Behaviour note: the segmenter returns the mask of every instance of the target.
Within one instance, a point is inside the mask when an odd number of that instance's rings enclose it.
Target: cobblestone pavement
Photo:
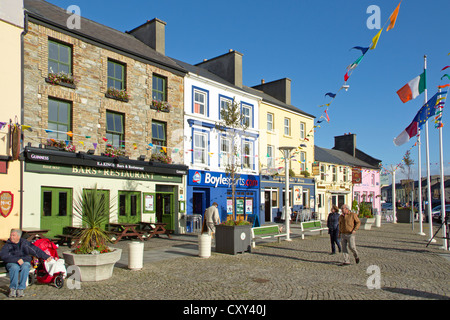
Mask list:
[[[179,250],[177,257],[145,262],[143,270],[137,271],[128,270],[124,265],[115,268],[112,279],[94,283],[82,282],[81,289],[55,288],[49,285],[37,284],[27,288],[25,298],[15,298],[15,300],[142,300],[393,300],[450,300],[450,253],[440,248],[443,243],[440,239],[426,247],[429,237],[418,235],[418,225],[413,231],[410,224],[395,224],[383,223],[380,229],[372,226],[372,230],[359,230],[356,235],[356,243],[361,259],[361,263],[348,266],[339,266],[342,254],[330,255],[330,243],[328,234],[306,236],[304,240],[298,237],[299,227],[293,226],[292,241],[258,243],[253,252],[234,255],[221,254],[213,252],[209,258],[203,259],[196,256],[197,240],[195,236],[174,236],[170,239],[153,238],[145,242],[145,254],[157,253],[161,248]],[[0,283],[0,299],[13,300],[6,297],[8,290],[7,285],[4,281]],[[372,280],[376,275],[373,270],[380,272],[380,289],[369,289],[367,284],[374,286],[377,282]],[[126,249],[127,240],[118,244]],[[424,231],[428,232],[428,225],[424,223]],[[182,254],[182,248],[186,248],[186,253]]]

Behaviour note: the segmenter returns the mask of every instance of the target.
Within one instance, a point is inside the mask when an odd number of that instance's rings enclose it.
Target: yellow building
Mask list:
[[[20,211],[21,196],[20,192],[21,188],[20,181],[21,163],[16,158],[20,149],[20,136],[16,135],[16,138],[11,139],[11,131],[14,131],[15,124],[21,124],[21,34],[24,30],[23,26],[24,20],[23,5],[23,1],[15,0],[2,0],[0,3],[0,41],[1,45],[0,56],[0,95],[2,99],[0,106],[0,239],[8,239],[11,228],[17,228],[21,227],[20,223],[21,209]]]
[[[263,81],[260,85],[252,87],[254,94],[263,97],[259,107],[259,126],[260,130],[259,141],[259,158],[261,177],[261,192],[265,194],[263,198],[265,222],[277,221],[284,205],[284,192],[285,182],[284,169],[285,165],[283,154],[278,148],[288,146],[295,147],[291,153],[290,166],[291,170],[290,181],[290,202],[289,206],[294,212],[306,208],[314,208],[315,192],[314,180],[311,174],[314,160],[314,141],[313,129],[315,117],[297,108],[291,104],[291,79],[285,78],[267,83]]]

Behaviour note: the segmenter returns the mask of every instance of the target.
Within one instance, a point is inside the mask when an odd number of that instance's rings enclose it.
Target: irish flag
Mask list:
[[[397,93],[402,102],[404,103],[413,99],[414,99],[422,93],[426,88],[426,74],[425,70],[422,74],[408,82],[408,83],[399,90],[398,89]]]

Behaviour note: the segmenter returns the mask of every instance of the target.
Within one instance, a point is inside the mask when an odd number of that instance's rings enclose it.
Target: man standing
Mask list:
[[[350,211],[347,205],[343,204],[341,208],[342,214],[339,218],[339,235],[340,235],[344,261],[341,265],[350,265],[350,263],[348,251],[348,247],[352,252],[355,258],[357,265],[360,261],[356,248],[355,239],[355,232],[359,229],[360,221],[356,213]]]
[[[52,257],[47,254],[39,248],[34,245],[23,238],[21,238],[22,232],[16,229],[12,229],[10,233],[10,238],[1,249],[0,253],[0,257],[6,264],[6,269],[8,270],[10,278],[10,290],[9,297],[23,297],[31,265],[31,255],[35,256],[44,260],[51,261]]]
[[[203,231],[207,231],[209,236],[210,235],[215,232],[215,225],[219,224],[220,223],[220,219],[218,209],[218,204],[215,202],[213,202],[212,206],[205,210],[204,223],[206,230],[202,230],[203,233]]]

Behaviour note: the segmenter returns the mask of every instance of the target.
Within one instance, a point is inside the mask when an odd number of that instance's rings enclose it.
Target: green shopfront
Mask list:
[[[52,237],[63,232],[63,228],[69,226],[79,226],[81,222],[74,215],[73,204],[76,197],[82,192],[87,192],[96,186],[102,196],[107,198],[112,207],[109,213],[109,222],[120,223],[159,222],[167,223],[166,229],[171,230],[175,233],[184,233],[184,227],[181,218],[184,206],[184,191],[185,177],[188,171],[186,166],[182,165],[167,164],[121,158],[114,158],[46,149],[26,147],[24,152],[25,164],[23,183],[24,196],[23,207],[22,228],[50,229],[47,235]]]

